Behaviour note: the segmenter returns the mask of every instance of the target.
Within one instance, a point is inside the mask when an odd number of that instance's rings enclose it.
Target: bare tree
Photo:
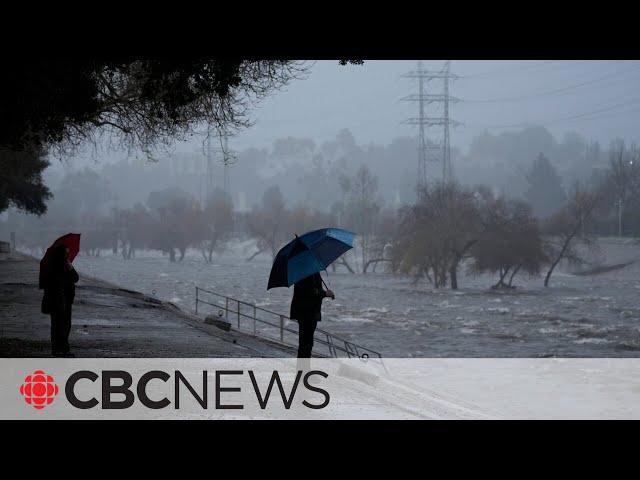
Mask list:
[[[115,254],[118,250],[118,244],[120,242],[121,252],[124,259],[128,259],[135,258],[135,253],[136,249],[149,247],[151,243],[154,220],[149,211],[142,204],[136,204],[132,209],[122,209],[114,208],[105,228],[112,231],[112,239],[115,240],[114,249]]]
[[[151,226],[150,247],[168,253],[172,263],[176,260],[176,248],[180,253],[179,261],[183,260],[188,247],[201,241],[204,236],[203,222],[201,220],[202,214],[194,198],[189,194],[179,189],[169,189],[151,193],[147,202],[153,215],[153,221]]]
[[[392,210],[385,210],[380,212],[376,226],[375,234],[372,238],[369,249],[370,255],[363,269],[365,274],[368,268],[373,264],[373,273],[380,263],[392,264],[393,259],[391,254],[393,241],[397,231],[398,223],[397,212]]]
[[[561,260],[566,260],[571,263],[583,263],[584,259],[580,252],[580,248],[596,248],[593,240],[588,234],[584,233],[583,225],[589,222],[595,208],[600,200],[599,192],[591,191],[576,183],[571,192],[568,204],[545,223],[543,228],[544,238],[544,247],[550,263],[543,285],[548,288],[550,278],[554,270]]]
[[[358,244],[356,248],[360,250],[362,270],[365,274],[369,264],[368,259],[370,254],[369,250],[374,236],[380,207],[377,197],[378,187],[378,180],[366,165],[362,165],[356,172],[353,177],[341,176],[338,181],[343,192],[345,200],[342,213],[342,225],[358,234],[357,240]]]
[[[92,226],[88,223],[82,234],[81,250],[88,256],[99,256],[102,248],[107,248],[110,246],[111,238],[111,232],[108,226],[108,218],[94,218]]]
[[[203,239],[199,243],[200,249],[205,261],[211,263],[214,250],[226,239],[233,229],[233,208],[231,200],[227,194],[220,189],[215,189],[202,212]]]
[[[253,254],[248,260],[252,259],[259,254],[266,250],[270,251],[274,259],[287,234],[286,230],[289,213],[286,209],[284,198],[278,186],[273,186],[264,191],[261,207],[252,211],[249,215],[248,220],[248,227],[250,235],[257,239],[257,245],[258,251]]]

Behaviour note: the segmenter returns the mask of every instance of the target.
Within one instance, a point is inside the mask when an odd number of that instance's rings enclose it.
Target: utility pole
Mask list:
[[[618,237],[622,239],[622,207],[623,205],[622,196],[619,196],[618,201]]]

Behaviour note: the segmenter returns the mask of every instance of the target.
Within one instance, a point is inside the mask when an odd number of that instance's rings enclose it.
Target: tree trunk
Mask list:
[[[447,276],[448,270],[446,262],[443,261],[440,265],[439,268],[440,282],[439,280],[440,286],[442,288],[446,287],[447,283]]]
[[[570,243],[574,237],[577,232],[578,228],[577,226],[570,235],[566,238],[562,248],[558,256],[552,264],[545,278],[544,285],[546,287],[548,287],[549,281],[552,274],[555,268],[560,261],[563,257]]]
[[[428,282],[433,284],[434,282],[430,275],[429,276],[429,271],[428,267],[423,269],[425,277],[427,278]]]
[[[621,238],[622,236],[622,201],[623,200],[619,199],[618,204],[618,237]]]
[[[213,239],[210,240],[210,241],[208,253],[208,262],[211,263],[212,263],[212,256],[215,244],[215,240]]]
[[[504,283],[504,279],[509,271],[511,267],[509,266],[503,271],[502,267],[501,269],[500,267],[500,278],[498,282],[491,288],[493,289],[497,289],[505,285]]]
[[[434,286],[436,289],[440,287],[439,281],[440,283],[440,278],[438,268],[435,264],[433,267],[432,265],[433,275],[433,282]]]
[[[357,255],[354,250],[353,258],[354,256],[355,271],[354,273],[359,271],[358,262],[358,255]]]
[[[545,278],[544,285],[546,287],[548,287],[549,281],[552,274],[556,266],[559,262],[562,257],[558,255],[558,257],[552,264]]]
[[[453,290],[457,290],[458,288],[457,275],[457,263],[454,263],[450,268],[451,289]]]
[[[363,270],[363,274],[366,274],[366,240],[365,242],[366,237],[364,235],[362,238],[362,260]]]
[[[452,252],[454,260],[450,268],[451,286],[451,290],[458,290],[457,272],[457,268],[459,264],[466,254],[473,246],[478,240],[477,238],[468,241],[461,250],[457,251],[454,249]]]
[[[261,250],[259,250],[252,255],[252,256],[247,259],[247,261],[250,261],[258,255],[264,251],[260,249]]]
[[[435,288],[442,288],[446,286],[447,279],[446,268],[441,265],[436,265],[432,267],[434,274]]]
[[[340,264],[344,265],[348,270],[351,274],[355,274],[355,272],[347,262],[345,258],[341,256],[341,260]]]
[[[379,259],[374,259],[368,260],[364,267],[363,272],[366,273],[370,265],[373,264],[374,266],[373,272],[375,272],[375,268],[376,268],[378,263],[381,262],[389,261],[389,260],[382,258],[377,258]]]
[[[509,285],[510,288],[512,285],[512,281],[514,277],[521,267],[522,266],[521,264],[516,267],[516,268],[512,273],[510,277],[508,285]]]
[[[205,263],[208,263],[206,252],[206,242],[202,241],[198,244],[200,245],[201,254],[203,255],[203,259],[205,260]]]

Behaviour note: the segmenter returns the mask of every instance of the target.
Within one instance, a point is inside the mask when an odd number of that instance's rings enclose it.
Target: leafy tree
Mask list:
[[[561,180],[556,170],[547,158],[541,153],[533,163],[527,176],[529,187],[525,194],[525,198],[531,206],[535,216],[542,219],[547,219],[563,207],[566,199]]]
[[[0,146],[0,213],[12,206],[18,209],[32,214],[41,215],[47,211],[46,202],[52,196],[50,191],[43,183],[42,174],[49,164],[42,148],[32,148],[21,151],[13,150]]]

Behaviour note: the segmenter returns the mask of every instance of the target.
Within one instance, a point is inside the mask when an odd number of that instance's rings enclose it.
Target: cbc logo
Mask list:
[[[33,374],[26,377],[24,382],[20,387],[20,392],[24,398],[26,403],[39,410],[52,403],[59,390],[52,377],[41,370],[37,370]]]

